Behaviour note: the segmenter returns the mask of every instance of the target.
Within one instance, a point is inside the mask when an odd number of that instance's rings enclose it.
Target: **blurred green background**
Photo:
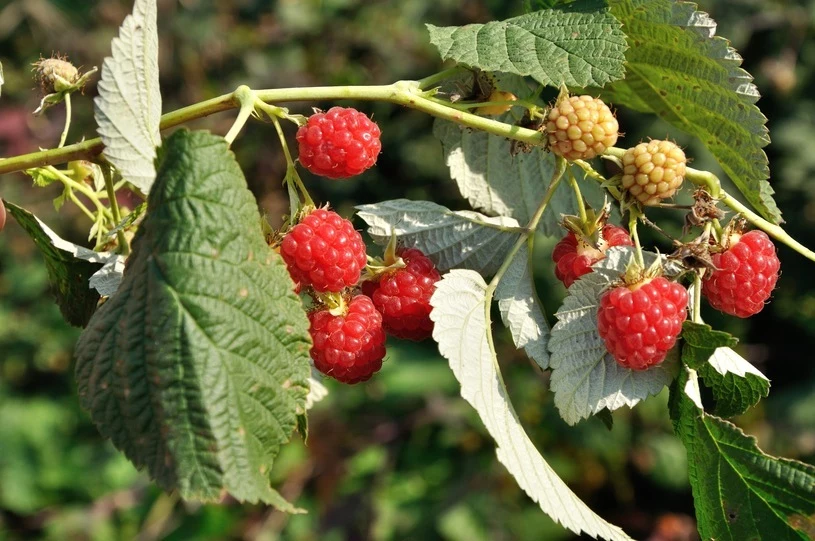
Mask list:
[[[350,387],[327,382],[331,394],[312,411],[308,446],[297,437],[282,452],[274,473],[275,487],[309,514],[288,516],[266,507],[226,501],[221,505],[188,504],[160,492],[101,437],[77,404],[71,352],[79,331],[64,324],[48,292],[45,267],[33,244],[13,222],[0,234],[0,539],[229,539],[270,540],[443,539],[453,541],[575,539],[540,512],[495,459],[494,446],[472,409],[459,398],[456,381],[433,345],[390,342],[386,366],[370,383]],[[239,83],[258,88],[317,85],[376,84],[429,75],[442,67],[422,24],[456,25],[518,15],[524,3],[495,0],[280,0],[158,0],[164,112],[233,90]],[[499,355],[513,401],[532,439],[550,463],[593,508],[637,538],[659,541],[696,539],[684,449],[671,432],[664,393],[634,409],[617,412],[610,432],[595,418],[570,429],[555,412],[546,381],[497,325]],[[759,105],[768,117],[773,143],[768,149],[774,186],[790,232],[809,246],[815,246],[815,184],[808,181],[815,168],[815,41],[811,37],[815,3],[760,0],[700,3],[719,23],[719,33],[733,40],[763,95]],[[770,306],[747,322],[706,312],[706,320],[741,337],[739,351],[773,380],[770,397],[737,421],[770,454],[815,461],[815,288],[812,263],[782,246],[783,274]],[[55,107],[39,118],[31,115],[38,102],[29,66],[42,55],[63,52],[77,65],[100,66],[118,27],[132,6],[130,0],[4,0],[0,5],[0,58],[7,78],[0,100],[0,157],[54,146],[62,126],[63,108]],[[328,201],[348,216],[353,205],[400,197],[434,200],[455,209],[466,208],[445,169],[439,144],[431,136],[432,118],[386,104],[357,104],[383,126],[383,151],[376,168],[346,183],[304,177],[316,200]],[[251,123],[234,147],[260,205],[274,217],[285,212],[287,202],[280,186],[286,166],[271,126]],[[50,201],[59,193],[31,187],[29,178],[19,174],[0,177],[0,195],[37,213],[65,238],[82,243],[90,224],[68,205],[57,215]],[[688,147],[697,167],[718,170],[701,147],[654,118],[619,111],[626,144],[670,134]],[[544,239],[537,270],[539,292],[551,316],[566,292],[552,275],[548,252],[555,240]],[[93,137],[92,84],[76,99],[71,141]],[[226,113],[193,123],[221,134],[227,132],[235,113]],[[681,215],[667,213],[658,217],[680,227]],[[298,113],[329,104],[298,104]]]

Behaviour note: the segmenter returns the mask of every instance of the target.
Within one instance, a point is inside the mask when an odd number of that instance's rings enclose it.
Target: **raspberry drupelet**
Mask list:
[[[553,251],[552,258],[555,264],[555,273],[557,278],[568,288],[581,276],[591,272],[591,266],[605,257],[605,253],[608,248],[618,246],[633,246],[632,242],[627,231],[620,227],[607,223],[602,229],[597,247],[592,246],[588,241],[578,238],[574,232],[570,231],[558,242]]]

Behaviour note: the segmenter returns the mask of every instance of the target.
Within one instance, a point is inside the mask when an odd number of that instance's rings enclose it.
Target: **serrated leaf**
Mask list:
[[[24,171],[27,175],[31,177],[35,186],[41,187],[45,187],[55,182],[61,182],[58,176],[47,168],[32,168]]]
[[[774,191],[766,180],[769,176],[768,161],[763,149],[769,142],[766,118],[755,104],[760,96],[750,75],[741,68],[742,59],[726,40],[715,35],[716,24],[706,13],[696,10],[696,4],[671,0],[610,0],[611,13],[622,22],[629,40],[633,45],[626,53],[626,78],[604,88],[604,97],[613,102],[645,112],[653,112],[674,126],[699,138],[707,147],[747,200],[766,218],[777,224],[782,218],[772,196]]]
[[[612,248],[607,253],[606,258],[595,264],[592,272],[583,276],[569,288],[569,294],[560,309],[555,315],[558,321],[553,328],[549,342],[551,374],[550,388],[554,394],[554,402],[563,420],[572,425],[605,409],[612,411],[624,406],[632,407],[649,396],[656,394],[672,381],[676,367],[678,355],[671,353],[663,363],[643,371],[630,370],[619,365],[607,351],[597,329],[597,313],[601,292],[621,276],[633,256],[632,248]],[[645,252],[646,266],[652,262],[656,255]]]
[[[89,288],[89,279],[115,256],[109,253],[99,253],[66,241],[60,237],[34,215],[20,207],[5,200],[5,205],[8,212],[28,234],[34,241],[45,260],[50,286],[65,320],[72,325],[82,327],[86,325],[96,307],[100,295]]]
[[[443,60],[452,60],[462,65],[487,71],[498,71],[531,77],[543,85],[556,86],[602,86],[623,76],[626,45],[626,39],[619,22],[611,15],[603,2],[588,1],[574,3],[558,9],[543,10],[502,21],[456,27],[439,27],[428,24],[431,43],[436,46]]]
[[[135,0],[133,13],[126,17],[120,29],[119,37],[112,40],[112,56],[105,59],[98,88],[99,96],[94,99],[94,110],[99,134],[105,146],[104,155],[119,171],[123,178],[131,183],[145,194],[149,193],[156,176],[155,163],[156,149],[161,143],[159,128],[162,101],[159,86],[157,17],[156,0]]]
[[[164,490],[178,490],[184,499],[218,501],[226,492],[241,501],[263,501],[291,512],[294,508],[270,487],[267,476],[281,445],[290,439],[299,412],[304,410],[310,372],[308,322],[281,258],[267,246],[259,227],[260,215],[239,166],[223,138],[203,132],[181,131],[168,138],[161,152],[158,177],[148,200],[148,211],[134,239],[121,287],[96,313],[78,343],[76,372],[81,403],[90,413],[99,430],[139,468],[145,468]]]
[[[769,394],[770,382],[759,370],[731,349],[738,342],[735,338],[724,332],[712,330],[710,326],[691,322],[685,322],[682,335],[684,342],[682,359],[685,364],[698,372],[707,387],[713,391],[714,405],[711,412],[719,417],[730,417],[741,414]]]
[[[439,271],[443,272],[454,267],[471,269],[486,275],[494,274],[500,266],[506,254],[518,238],[520,231],[518,221],[505,217],[490,218],[471,211],[452,211],[440,205],[426,201],[413,201],[405,199],[397,199],[374,204],[357,206],[358,216],[368,224],[371,237],[379,244],[386,244],[394,233],[403,246],[418,248],[434,261]]]
[[[533,360],[544,370],[549,367],[548,343],[550,332],[534,283],[528,248],[524,245],[513,258],[512,262],[499,282],[495,292],[495,297],[498,303],[503,323],[510,331],[517,348],[523,348],[529,356]]]
[[[454,269],[444,276],[431,299],[434,326],[433,337],[438,342],[441,354],[448,359],[451,368],[461,385],[461,396],[475,408],[487,429],[496,442],[498,459],[515,478],[521,488],[552,518],[574,532],[585,532],[592,536],[612,540],[631,539],[617,527],[607,523],[582,502],[555,473],[537,450],[525,432],[510,401],[498,367],[490,330],[487,285],[481,275],[474,271]]]
[[[675,430],[685,446],[688,454],[688,464],[698,526],[702,539],[715,539],[719,541],[736,541],[770,539],[782,541],[815,539],[815,467],[797,461],[770,456],[759,450],[754,437],[746,435],[736,426],[722,419],[705,413],[698,403],[698,381],[696,371],[684,368],[671,391],[670,408]]]
[[[474,209],[482,211],[490,215],[509,216],[524,224],[529,222],[544,196],[555,171],[555,155],[539,148],[512,156],[510,140],[480,131],[473,131],[452,122],[437,120],[434,125],[434,134],[442,143],[446,163],[462,195]],[[555,192],[540,222],[539,230],[549,236],[563,234],[559,222],[563,214],[577,214],[573,193],[564,186]],[[585,181],[581,171],[577,170],[576,175],[584,196],[593,207],[600,208],[604,202],[604,193],[597,182],[591,180]],[[512,122],[511,114],[506,114],[501,120]]]

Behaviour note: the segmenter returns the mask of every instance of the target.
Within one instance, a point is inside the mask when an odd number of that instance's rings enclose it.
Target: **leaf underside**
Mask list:
[[[238,165],[223,138],[200,132],[178,131],[166,141],[159,158],[159,173],[148,200],[148,211],[136,235],[120,288],[94,315],[78,343],[76,372],[80,399],[101,432],[139,468],[145,468],[163,489],[176,490],[186,499],[217,502],[226,492],[242,501],[270,503],[290,512],[295,509],[270,487],[267,475],[281,445],[287,441],[296,425],[296,413],[304,411],[310,373],[308,323],[284,265],[263,240],[256,203]]]
[[[434,325],[433,337],[438,343],[441,354],[448,359],[451,368],[461,385],[461,396],[475,408],[487,429],[496,442],[498,459],[515,478],[519,485],[550,517],[576,533],[585,532],[592,536],[610,540],[626,540],[630,539],[621,529],[606,522],[581,501],[556,474],[539,453],[525,432],[510,401],[499,370],[490,332],[488,314],[487,284],[478,272],[457,269],[449,272],[439,283],[431,300]]]
[[[766,218],[775,223],[781,222],[781,214],[771,195],[775,192],[767,181],[769,177],[768,159],[763,149],[770,141],[765,117],[754,103],[760,98],[750,74],[741,68],[742,59],[724,38],[715,35],[716,24],[706,13],[696,10],[695,4],[670,0],[610,0],[611,11],[623,24],[631,46],[626,53],[626,77],[605,87],[602,92],[605,98],[615,103],[644,112],[655,113],[672,125],[699,138],[711,152],[745,198]]]
[[[136,0],[132,14],[125,19],[120,29],[119,37],[112,40],[112,56],[104,60],[101,78],[98,84],[99,96],[94,99],[95,120],[98,126],[98,132],[105,146],[104,155],[117,169],[124,179],[130,182],[145,194],[149,192],[156,176],[155,165],[156,149],[161,143],[159,128],[162,103],[159,84],[157,17],[156,0]]]

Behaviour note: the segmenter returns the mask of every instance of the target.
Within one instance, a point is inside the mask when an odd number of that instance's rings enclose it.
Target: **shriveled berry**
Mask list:
[[[702,285],[702,293],[713,307],[725,313],[743,318],[749,317],[761,311],[769,298],[776,284],[779,275],[780,263],[776,253],[776,248],[766,233],[760,230],[753,230],[731,240],[731,245],[723,252],[712,254],[712,262],[717,269],[705,276]]]
[[[386,337],[382,325],[382,316],[375,308],[370,298],[364,295],[357,295],[348,303],[345,315],[332,315],[328,309],[315,310],[309,313],[310,331],[313,343],[311,355],[317,369],[321,372],[342,382],[351,384],[366,381],[381,368],[385,352]]]
[[[618,137],[619,125],[613,113],[601,99],[586,95],[562,98],[549,112],[545,128],[548,135],[549,148],[552,152],[569,160],[590,159],[604,152],[609,147],[615,144]]]
[[[625,152],[622,159],[623,168],[622,185],[624,189],[643,205],[655,205],[664,199],[672,197],[683,182],[686,171],[686,158],[682,149],[671,141],[650,140],[639,144]]]
[[[41,59],[34,64],[34,68],[35,78],[44,94],[49,94],[64,90],[79,80],[79,73],[77,68],[65,59],[61,58],[49,58],[47,59]]]
[[[433,329],[433,323],[430,318],[431,307],[430,300],[440,276],[432,261],[419,250],[414,248],[397,250],[397,254],[402,258],[406,266],[381,276],[377,282],[363,282],[363,291],[372,298],[374,305],[383,317],[383,326],[388,334],[400,338],[418,341],[430,337]]]
[[[298,129],[296,136],[299,146],[299,160],[311,173],[334,179],[342,179],[360,174],[374,165],[381,150],[380,133],[379,127],[363,113],[351,108],[334,107],[324,113],[317,113],[308,118],[307,124]]]
[[[611,224],[606,224],[601,231],[597,248],[583,240],[579,240],[574,232],[569,231],[566,236],[557,243],[552,254],[552,258],[555,264],[555,275],[568,288],[581,276],[591,272],[591,265],[604,258],[608,248],[618,246],[632,246],[631,238],[625,229]]]
[[[688,294],[683,286],[660,276],[636,285],[627,286],[623,285],[611,289],[602,295],[598,312],[598,331],[609,352],[621,366],[634,370],[643,370],[660,363],[665,359],[667,353],[674,345],[687,315]]]
[[[356,284],[367,261],[365,245],[359,232],[355,230],[351,222],[326,209],[317,209],[305,217],[285,235],[280,246],[280,252],[295,283],[305,286],[311,286],[318,292],[339,292]]]

